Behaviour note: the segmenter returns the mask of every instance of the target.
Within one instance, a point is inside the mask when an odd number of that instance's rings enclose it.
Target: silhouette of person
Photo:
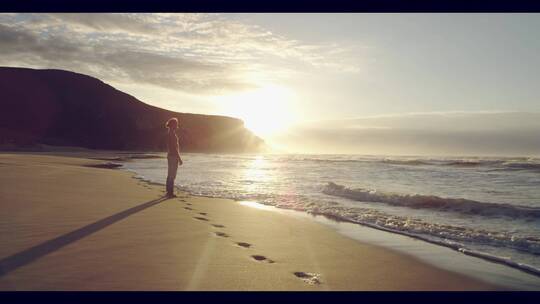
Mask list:
[[[166,126],[168,129],[168,138],[167,142],[168,150],[167,158],[168,162],[168,170],[167,174],[166,187],[167,197],[177,197],[174,193],[174,183],[177,173],[178,166],[183,163],[179,153],[179,149],[178,138],[176,134],[176,131],[178,128],[179,123],[177,118],[171,118],[167,121]]]

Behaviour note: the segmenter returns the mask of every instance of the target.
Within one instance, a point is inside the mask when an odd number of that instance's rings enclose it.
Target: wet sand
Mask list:
[[[496,290],[501,288],[461,275],[439,269],[406,255],[351,239],[315,221],[246,206],[230,200],[195,197],[180,193],[179,198],[163,199],[163,187],[150,185],[136,179],[128,172],[111,169],[115,166],[99,166],[106,162],[94,159],[24,154],[0,154],[0,290],[276,290]]]

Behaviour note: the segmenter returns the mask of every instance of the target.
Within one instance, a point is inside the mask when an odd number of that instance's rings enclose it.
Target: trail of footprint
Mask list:
[[[244,242],[236,242],[236,246],[237,245],[244,248],[249,248],[253,245],[252,244]]]
[[[266,256],[258,255],[251,255],[251,256],[254,260],[262,262],[263,261],[269,263],[273,263],[276,262],[272,260],[265,257]]]
[[[208,221],[208,219],[207,218],[199,217],[195,217],[193,218],[199,220],[204,221]]]
[[[311,285],[321,284],[320,277],[322,275],[314,273],[298,272],[294,272],[293,274],[297,277],[301,279],[305,282]]]
[[[229,237],[229,235],[223,232],[215,232],[215,235],[222,237],[226,237],[225,238]]]
[[[220,228],[225,228],[225,226],[220,224],[212,224],[213,227]]]

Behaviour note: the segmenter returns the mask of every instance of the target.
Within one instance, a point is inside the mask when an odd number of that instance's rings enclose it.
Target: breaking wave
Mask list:
[[[503,164],[506,169],[515,170],[529,170],[540,171],[540,163],[534,162],[506,162]]]
[[[328,195],[346,198],[358,201],[384,203],[396,206],[400,206],[412,208],[422,208],[437,209],[443,211],[449,211],[467,214],[489,216],[506,216],[514,218],[540,218],[540,208],[503,204],[482,202],[460,198],[446,198],[430,195],[386,193],[368,189],[352,189],[330,182],[323,188],[323,193]]]

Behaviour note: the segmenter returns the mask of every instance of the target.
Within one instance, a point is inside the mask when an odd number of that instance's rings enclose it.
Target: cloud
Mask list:
[[[403,155],[540,155],[540,113],[521,112],[442,112],[440,113],[417,113],[342,120],[315,122],[297,126],[281,138],[273,139],[294,152],[317,153],[347,153]]]
[[[84,30],[91,32],[95,31],[104,32],[125,32],[139,34],[155,34],[159,32],[159,28],[151,23],[140,17],[135,14],[77,14],[72,13],[68,14],[51,14],[47,16],[59,23],[67,23],[75,29]]]
[[[41,39],[38,35],[13,27],[11,27],[0,24],[0,52],[4,58],[3,61],[7,61],[8,57],[16,57],[31,56],[36,58],[40,58],[45,61],[62,59],[63,60],[73,59],[77,54],[82,51],[81,47],[66,40],[60,37],[51,37],[47,39]]]
[[[219,91],[220,89],[239,90],[250,88],[252,85],[243,81],[243,79],[234,79],[234,72],[232,67],[228,65],[203,62],[184,58],[175,58],[157,54],[132,51],[120,51],[102,56],[104,61],[110,63],[108,74],[113,74],[118,70],[121,74],[119,78],[125,77],[123,82],[131,81],[156,85],[175,90],[195,92],[206,92]]]
[[[344,129],[360,129],[371,128],[424,130],[426,129],[446,131],[459,131],[508,130],[534,129],[540,130],[540,113],[530,112],[488,111],[469,112],[463,111],[450,111],[448,112],[436,112],[414,113],[391,114],[340,120],[317,121],[305,124],[301,127],[312,128],[331,128],[335,126],[339,126]]]
[[[346,49],[333,44],[309,45],[268,31],[258,26],[231,20],[225,15],[213,14],[0,14],[0,64],[4,65],[43,68],[60,68],[87,74],[115,83],[130,82],[155,85],[194,94],[213,94],[225,91],[236,91],[257,87],[262,80],[274,80],[285,77],[299,70],[320,68],[355,71],[354,63],[344,61]]]

